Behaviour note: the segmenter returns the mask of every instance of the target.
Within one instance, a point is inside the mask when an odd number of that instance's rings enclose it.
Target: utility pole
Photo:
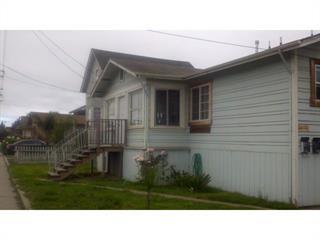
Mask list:
[[[6,42],[7,34],[6,30],[3,30],[2,33],[2,39],[1,41],[2,45],[1,50],[0,54],[1,52],[0,73],[0,122],[2,118],[2,104],[4,100],[4,93],[3,95],[4,89],[4,85],[5,69],[5,65],[4,67],[5,62],[6,46]]]

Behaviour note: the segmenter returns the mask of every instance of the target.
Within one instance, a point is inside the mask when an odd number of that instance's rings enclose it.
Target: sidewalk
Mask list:
[[[17,195],[14,188],[11,183],[8,171],[4,157],[0,154],[0,210],[16,210],[21,209],[20,205],[17,199]]]

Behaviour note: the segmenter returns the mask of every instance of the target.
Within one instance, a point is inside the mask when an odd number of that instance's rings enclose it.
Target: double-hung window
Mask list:
[[[311,84],[310,91],[311,89],[310,98],[310,102],[311,106],[318,107],[320,107],[320,60],[318,59],[312,59],[311,62]]]
[[[157,89],[155,92],[155,125],[164,126],[179,126],[180,124],[180,90],[167,90]]]
[[[191,121],[202,121],[209,120],[210,118],[210,86],[209,84],[205,84],[203,85],[202,85],[191,88]]]
[[[130,102],[130,110],[129,108],[130,116],[130,125],[135,126],[137,126],[142,125],[143,121],[143,105],[142,96],[143,98],[142,89],[140,89],[129,94]]]

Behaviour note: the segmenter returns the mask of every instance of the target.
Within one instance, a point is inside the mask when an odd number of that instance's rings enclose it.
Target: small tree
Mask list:
[[[137,163],[139,167],[139,173],[140,181],[146,186],[147,192],[147,209],[151,209],[151,193],[154,186],[157,180],[159,180],[164,179],[165,171],[165,167],[168,165],[167,160],[167,155],[168,155],[166,151],[161,151],[160,153],[156,154],[155,153],[155,149],[151,148],[147,148],[142,154],[137,155],[134,159]]]

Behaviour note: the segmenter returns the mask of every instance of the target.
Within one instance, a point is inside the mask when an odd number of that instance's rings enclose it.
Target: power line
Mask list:
[[[32,31],[39,41],[47,48],[49,52],[57,58],[60,62],[61,63],[66,67],[72,72],[77,75],[81,78],[83,78],[83,76],[79,73],[73,69],[61,59],[58,55],[54,53],[54,51],[50,49],[50,48],[39,36],[35,31]]]
[[[73,60],[73,61],[77,63],[83,68],[85,68],[85,66],[79,61],[73,57],[73,56],[68,53],[60,46],[54,41],[46,34],[42,31],[37,31],[39,32],[49,41],[60,50],[67,56]]]
[[[226,45],[233,46],[241,47],[245,48],[256,49],[256,47],[252,46],[239,44],[227,42],[222,41],[218,41],[209,39],[200,38],[186,35],[176,34],[159,31],[151,30],[147,30],[147,31],[160,34],[176,37],[182,38],[195,40],[209,42],[213,43]],[[257,48],[261,50],[267,50],[264,48],[259,48],[261,47]]]
[[[2,58],[2,62],[1,60],[2,67],[0,71],[0,120],[2,116],[3,107],[2,109],[2,104],[4,100],[4,96],[3,92],[4,88],[4,77],[5,73],[4,66],[3,66],[5,62],[6,50],[7,33],[5,29],[3,32],[3,41]]]
[[[53,84],[40,80],[37,79],[30,76],[15,69],[7,65],[2,65],[6,68],[18,74],[35,82],[45,85],[55,88],[71,92],[79,93],[79,91],[77,91],[70,89],[66,88]]]
[[[6,75],[6,77],[4,78],[19,82],[24,83],[26,84],[35,86],[45,88],[51,87],[53,86],[48,86],[42,85],[35,83],[27,81],[25,81],[21,79],[19,79]],[[62,89],[58,89],[60,90],[67,91],[63,89]],[[77,93],[79,93],[78,91]]]

